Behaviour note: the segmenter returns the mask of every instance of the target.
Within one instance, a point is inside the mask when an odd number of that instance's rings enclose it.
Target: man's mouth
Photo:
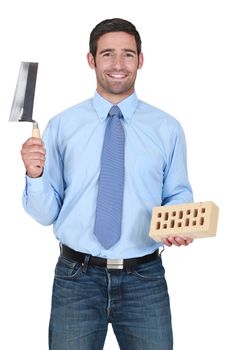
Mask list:
[[[123,79],[127,77],[127,74],[123,73],[109,73],[107,74],[110,78],[115,79],[119,79],[119,80]]]

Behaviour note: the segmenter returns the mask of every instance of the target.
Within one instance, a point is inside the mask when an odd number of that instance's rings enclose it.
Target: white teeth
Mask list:
[[[110,77],[118,79],[123,78],[127,75],[117,74],[109,74]]]

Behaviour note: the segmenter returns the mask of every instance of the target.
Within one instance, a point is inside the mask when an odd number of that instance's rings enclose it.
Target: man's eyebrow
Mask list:
[[[115,50],[116,49],[106,48],[108,49],[104,49],[99,52],[99,54],[102,54],[106,52],[114,52]]]
[[[102,50],[98,53],[101,54],[108,52],[113,52],[116,50],[112,48],[108,48],[103,50]],[[123,48],[125,49],[122,49],[122,51],[127,52],[134,53],[132,54],[137,54],[137,52],[135,50],[127,48]]]
[[[126,49],[128,48],[122,50],[125,52],[128,52],[136,54],[138,53],[136,51],[132,49]]]

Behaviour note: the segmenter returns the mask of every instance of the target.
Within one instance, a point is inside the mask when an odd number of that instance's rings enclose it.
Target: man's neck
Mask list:
[[[99,95],[106,100],[111,103],[115,105],[118,104],[127,98],[135,92],[134,90],[132,91],[128,94],[123,94],[125,95],[119,94],[120,95],[115,94],[111,94],[103,93],[100,91],[99,92],[97,87],[97,90],[96,90]]]

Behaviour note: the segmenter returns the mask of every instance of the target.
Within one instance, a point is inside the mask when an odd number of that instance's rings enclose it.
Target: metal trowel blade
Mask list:
[[[37,75],[38,63],[32,62],[21,62],[17,83],[11,110],[9,120],[12,121],[22,121],[33,122],[33,117],[32,119],[33,111],[34,99]]]

